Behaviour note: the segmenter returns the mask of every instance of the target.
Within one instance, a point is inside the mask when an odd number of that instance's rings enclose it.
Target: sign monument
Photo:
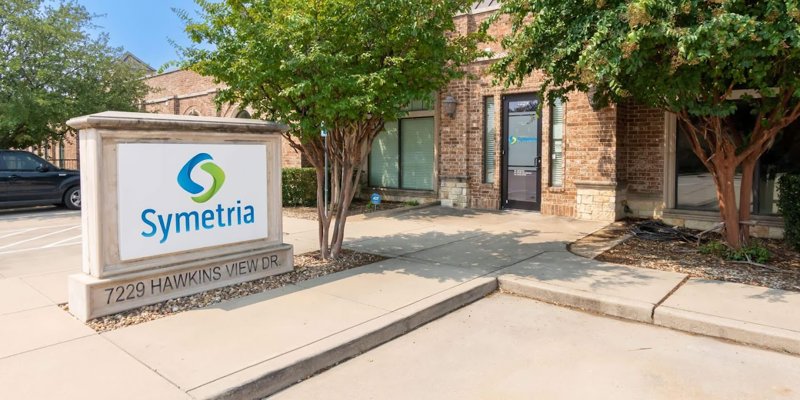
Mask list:
[[[280,133],[287,128],[278,124],[255,120],[132,113],[107,112],[73,119],[67,123],[80,131],[83,247],[82,273],[69,277],[69,307],[74,315],[84,320],[211,289],[292,271],[292,246],[283,243],[282,233],[280,171]]]

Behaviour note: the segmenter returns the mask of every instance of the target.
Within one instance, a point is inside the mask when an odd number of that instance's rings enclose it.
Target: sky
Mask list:
[[[159,69],[168,62],[178,60],[179,56],[168,40],[171,39],[182,45],[191,44],[183,29],[184,24],[178,16],[173,12],[172,8],[184,9],[191,13],[199,8],[192,0],[78,0],[90,13],[98,15],[93,21],[95,25],[99,25],[99,30],[109,33],[111,46],[122,47],[154,68]],[[167,70],[175,69],[170,66]]]

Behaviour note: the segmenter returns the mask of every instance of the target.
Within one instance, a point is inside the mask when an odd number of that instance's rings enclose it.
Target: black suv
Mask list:
[[[58,168],[41,158],[29,152],[13,150],[0,150],[0,207],[62,204],[70,209],[79,209],[81,204],[80,185],[80,175],[78,171],[62,169]]]

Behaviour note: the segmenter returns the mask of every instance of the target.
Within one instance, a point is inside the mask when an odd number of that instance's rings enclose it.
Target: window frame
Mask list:
[[[374,188],[409,191],[428,192],[428,193],[436,191],[436,135],[436,121],[434,111],[427,111],[420,111],[410,112],[405,116],[397,120],[397,130],[398,142],[397,146],[398,152],[398,163],[397,178],[398,186],[396,187],[377,185],[370,181],[370,174],[367,172],[367,183],[368,187]],[[433,121],[432,143],[433,147],[433,156],[431,182],[432,189],[403,188],[403,155],[402,151],[403,133],[401,121],[407,119],[422,119],[424,118],[431,118]],[[368,171],[372,169],[373,162],[372,159],[373,154],[371,149],[368,159]]]
[[[497,181],[497,142],[498,144],[497,135],[496,122],[497,106],[494,95],[483,96],[483,161],[482,165],[483,171],[482,182],[486,184],[495,184]],[[489,171],[487,167],[489,157],[488,150],[489,126],[488,122],[489,118],[488,107],[491,101],[493,114],[492,117],[492,125],[491,129],[494,142],[494,150],[491,161],[492,167],[492,171]],[[491,172],[491,180],[488,178]]]
[[[685,207],[680,207],[678,202],[679,190],[679,169],[677,152],[678,148],[678,138],[681,134],[679,126],[676,116],[670,113],[665,113],[665,131],[666,137],[665,156],[664,158],[666,165],[664,170],[665,176],[663,188],[665,204],[666,208],[680,211],[710,213],[719,214],[719,210]],[[753,173],[753,178],[751,192],[751,215],[758,217],[774,217],[781,218],[781,214],[765,213],[758,212],[761,208],[761,200],[759,195],[761,184],[759,177],[760,170],[762,167],[762,156],[757,161]],[[737,189],[736,194],[738,199],[739,194]],[[692,151],[692,156],[696,156]],[[739,201],[737,200],[737,209]]]
[[[550,111],[549,115],[550,123],[548,135],[548,181],[549,187],[556,188],[562,188],[565,186],[566,160],[564,156],[565,150],[566,126],[566,106],[567,102],[560,99],[557,100],[562,109],[562,114],[561,149],[560,153],[561,155],[561,180],[559,184],[554,183],[555,170],[553,160],[555,143],[554,134],[554,127],[555,123],[554,119],[555,115],[554,110],[555,104],[550,104]]]

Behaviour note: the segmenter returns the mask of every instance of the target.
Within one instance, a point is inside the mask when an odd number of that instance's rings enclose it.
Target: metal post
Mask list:
[[[327,131],[323,122],[321,126],[321,135],[324,139],[324,205],[324,214],[325,218],[328,218],[329,187],[329,183],[328,152],[328,138]]]

